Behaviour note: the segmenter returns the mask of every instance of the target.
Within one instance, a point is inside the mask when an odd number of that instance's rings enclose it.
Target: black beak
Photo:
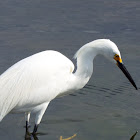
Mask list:
[[[137,91],[137,87],[134,81],[129,73],[126,68],[123,64],[124,63],[120,63],[118,60],[117,63],[118,66],[122,71],[131,83],[136,89]]]

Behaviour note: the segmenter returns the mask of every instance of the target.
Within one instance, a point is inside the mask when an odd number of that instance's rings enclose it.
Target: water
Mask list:
[[[139,40],[140,32],[139,24],[140,26],[140,4],[139,0],[124,0],[126,1],[118,0],[117,1],[111,0],[73,0],[69,1],[63,0],[40,0],[42,1],[34,0],[6,0],[4,1],[0,1],[0,71],[1,73],[13,64],[23,58],[40,51],[51,49],[59,51],[63,53],[75,63],[75,60],[72,58],[74,54],[81,46],[90,41],[100,38],[109,38],[117,44],[121,52],[123,60],[128,70],[131,74],[139,88],[140,82],[139,78],[140,74],[140,46]],[[56,99],[52,101],[43,118],[38,131],[41,133],[38,137],[39,140],[59,140],[60,136],[66,138],[78,133],[74,140],[129,140],[131,135],[137,130],[140,131],[140,104],[139,102],[140,98],[139,91],[136,91],[117,67],[107,60],[100,56],[98,56],[94,62],[94,73],[90,81],[84,89],[65,97]],[[24,139],[24,135],[25,131],[24,127],[25,123],[23,114],[18,114],[16,115],[10,114],[1,122],[0,129],[0,139],[7,140],[18,140]],[[31,123],[31,131],[33,126],[33,116],[32,114]],[[138,133],[135,139],[136,140],[140,139],[140,134]]]

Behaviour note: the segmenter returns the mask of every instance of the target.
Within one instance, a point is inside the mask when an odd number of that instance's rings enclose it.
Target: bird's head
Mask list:
[[[74,57],[75,58],[76,58],[81,61],[85,61],[86,64],[87,62],[87,60],[93,60],[95,56],[99,54],[103,55],[109,59],[109,60],[113,61],[113,63],[117,64],[117,65],[122,71],[134,87],[137,89],[137,87],[134,81],[124,65],[122,60],[120,52],[116,44],[108,39],[98,39],[96,40],[95,40],[86,44],[79,49],[76,53]],[[83,58],[85,59],[82,59]]]
[[[101,41],[105,42],[103,43],[104,45],[102,50],[105,50],[101,53],[104,55],[116,64],[122,71],[131,83],[136,89],[137,91],[137,87],[134,81],[124,65],[122,60],[120,52],[116,44],[113,42],[109,40],[104,39],[99,41],[103,42]]]

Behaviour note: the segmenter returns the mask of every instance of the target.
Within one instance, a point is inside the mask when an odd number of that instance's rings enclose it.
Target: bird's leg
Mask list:
[[[46,109],[47,108],[49,103],[47,102],[48,103],[44,103],[36,107],[36,108],[38,111],[35,118],[35,124],[34,129],[32,134],[35,135],[36,135],[37,129],[38,129],[38,125],[39,125],[44,114]]]
[[[26,134],[28,131],[28,129],[30,125],[29,126],[30,113],[31,112],[26,112],[25,114],[26,126]]]
[[[25,112],[25,118],[26,124],[25,128],[26,128],[25,136],[25,140],[31,140],[31,135],[29,131],[28,130],[29,126],[30,112]]]
[[[39,125],[37,125],[35,124],[33,131],[33,133],[31,134],[35,135],[37,131]]]
[[[28,121],[26,121],[26,132],[28,132]]]

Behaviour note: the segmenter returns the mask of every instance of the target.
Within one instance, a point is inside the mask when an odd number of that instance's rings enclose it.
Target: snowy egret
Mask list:
[[[77,51],[75,55],[75,59],[77,59],[77,69],[74,74],[74,66],[72,62],[65,56],[59,52],[50,50],[41,52],[33,55],[22,60],[13,65],[0,76],[0,121],[10,112],[24,112],[26,120],[26,131],[28,130],[28,126],[31,112],[36,112],[34,131],[33,129],[33,135],[37,132],[38,125],[39,125],[43,115],[49,104],[51,100],[57,97],[63,96],[82,88],[86,85],[90,78],[93,72],[93,60],[96,55],[100,54],[105,56],[108,58],[120,68],[135,88],[137,89],[136,85],[128,72],[124,66],[121,57],[120,52],[115,44],[111,41],[107,39],[99,39],[88,43],[83,46]]]

